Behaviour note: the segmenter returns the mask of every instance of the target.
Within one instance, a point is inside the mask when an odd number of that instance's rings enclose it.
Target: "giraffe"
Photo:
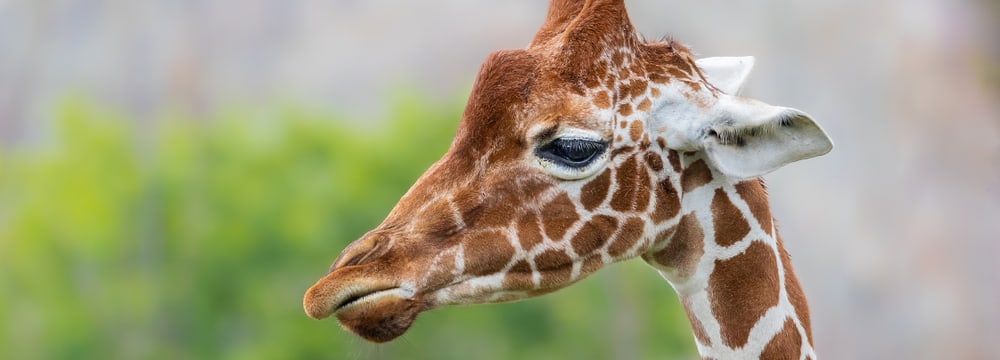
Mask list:
[[[832,150],[832,143],[819,125],[800,110],[770,105],[737,95],[754,63],[753,57],[694,58],[690,50],[673,40],[643,41],[635,34],[622,0],[551,0],[545,21],[526,49],[497,51],[489,56],[482,65],[450,149],[415,182],[379,226],[346,247],[333,263],[328,273],[307,290],[303,301],[306,313],[317,320],[334,315],[343,327],[372,342],[387,342],[406,332],[420,312],[447,305],[502,302],[542,295],[569,286],[611,263],[641,257],[673,286],[685,309],[701,357],[716,359],[815,359],[807,303],[770,213],[765,187],[760,176],[791,162],[822,155]]]

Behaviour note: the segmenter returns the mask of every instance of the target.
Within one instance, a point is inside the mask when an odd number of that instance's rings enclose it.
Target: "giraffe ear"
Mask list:
[[[578,16],[585,4],[585,1],[573,0],[550,0],[547,14],[544,22],[532,41],[529,47],[534,47],[543,44],[564,31],[569,23]]]
[[[735,95],[739,93],[748,77],[754,65],[755,59],[751,56],[744,57],[714,57],[704,58],[696,60],[696,64],[700,69],[702,74],[708,82],[726,94]]]
[[[713,120],[703,136],[703,145],[708,157],[719,171],[727,175],[738,178],[750,178],[763,175],[789,163],[822,155],[832,150],[833,143],[822,128],[808,115],[801,111],[795,109],[770,105],[754,100],[723,95],[714,112]]]

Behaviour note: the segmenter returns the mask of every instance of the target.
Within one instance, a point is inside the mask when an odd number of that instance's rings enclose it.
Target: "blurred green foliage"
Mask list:
[[[305,317],[300,303],[305,289],[326,272],[329,263],[346,244],[376,225],[419,174],[447,149],[458,118],[459,106],[431,107],[419,99],[400,99],[383,126],[351,127],[333,115],[287,107],[269,110],[235,110],[202,122],[169,115],[150,128],[139,128],[123,117],[87,101],[71,100],[56,107],[46,139],[28,148],[0,150],[0,357],[4,359],[300,359],[317,358],[340,359],[586,359],[692,357],[697,356],[685,316],[667,283],[638,260],[609,268],[575,286],[545,297],[508,304],[446,308],[424,313],[404,337],[385,345],[371,345],[338,328],[334,320],[316,321]]]

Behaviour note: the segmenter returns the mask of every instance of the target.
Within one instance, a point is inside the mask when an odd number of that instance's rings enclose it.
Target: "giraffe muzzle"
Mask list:
[[[348,266],[329,273],[312,286],[305,294],[303,304],[306,314],[315,319],[322,319],[334,315],[343,327],[370,341],[377,342],[386,342],[403,334],[425,307],[415,296],[415,290],[400,286],[394,281],[378,277],[366,276],[364,266]]]

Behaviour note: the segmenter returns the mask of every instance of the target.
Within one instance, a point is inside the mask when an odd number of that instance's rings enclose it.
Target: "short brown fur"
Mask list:
[[[715,242],[721,246],[730,246],[742,240],[751,230],[747,221],[743,216],[739,209],[733,204],[724,190],[720,189],[716,189],[711,205],[715,235]]]
[[[723,342],[728,346],[735,348],[741,347],[746,344],[751,327],[760,319],[769,308],[777,305],[780,288],[777,271],[777,262],[770,248],[762,242],[754,241],[743,253],[728,260],[716,260],[715,269],[709,279],[709,295],[713,313],[720,323]]]

